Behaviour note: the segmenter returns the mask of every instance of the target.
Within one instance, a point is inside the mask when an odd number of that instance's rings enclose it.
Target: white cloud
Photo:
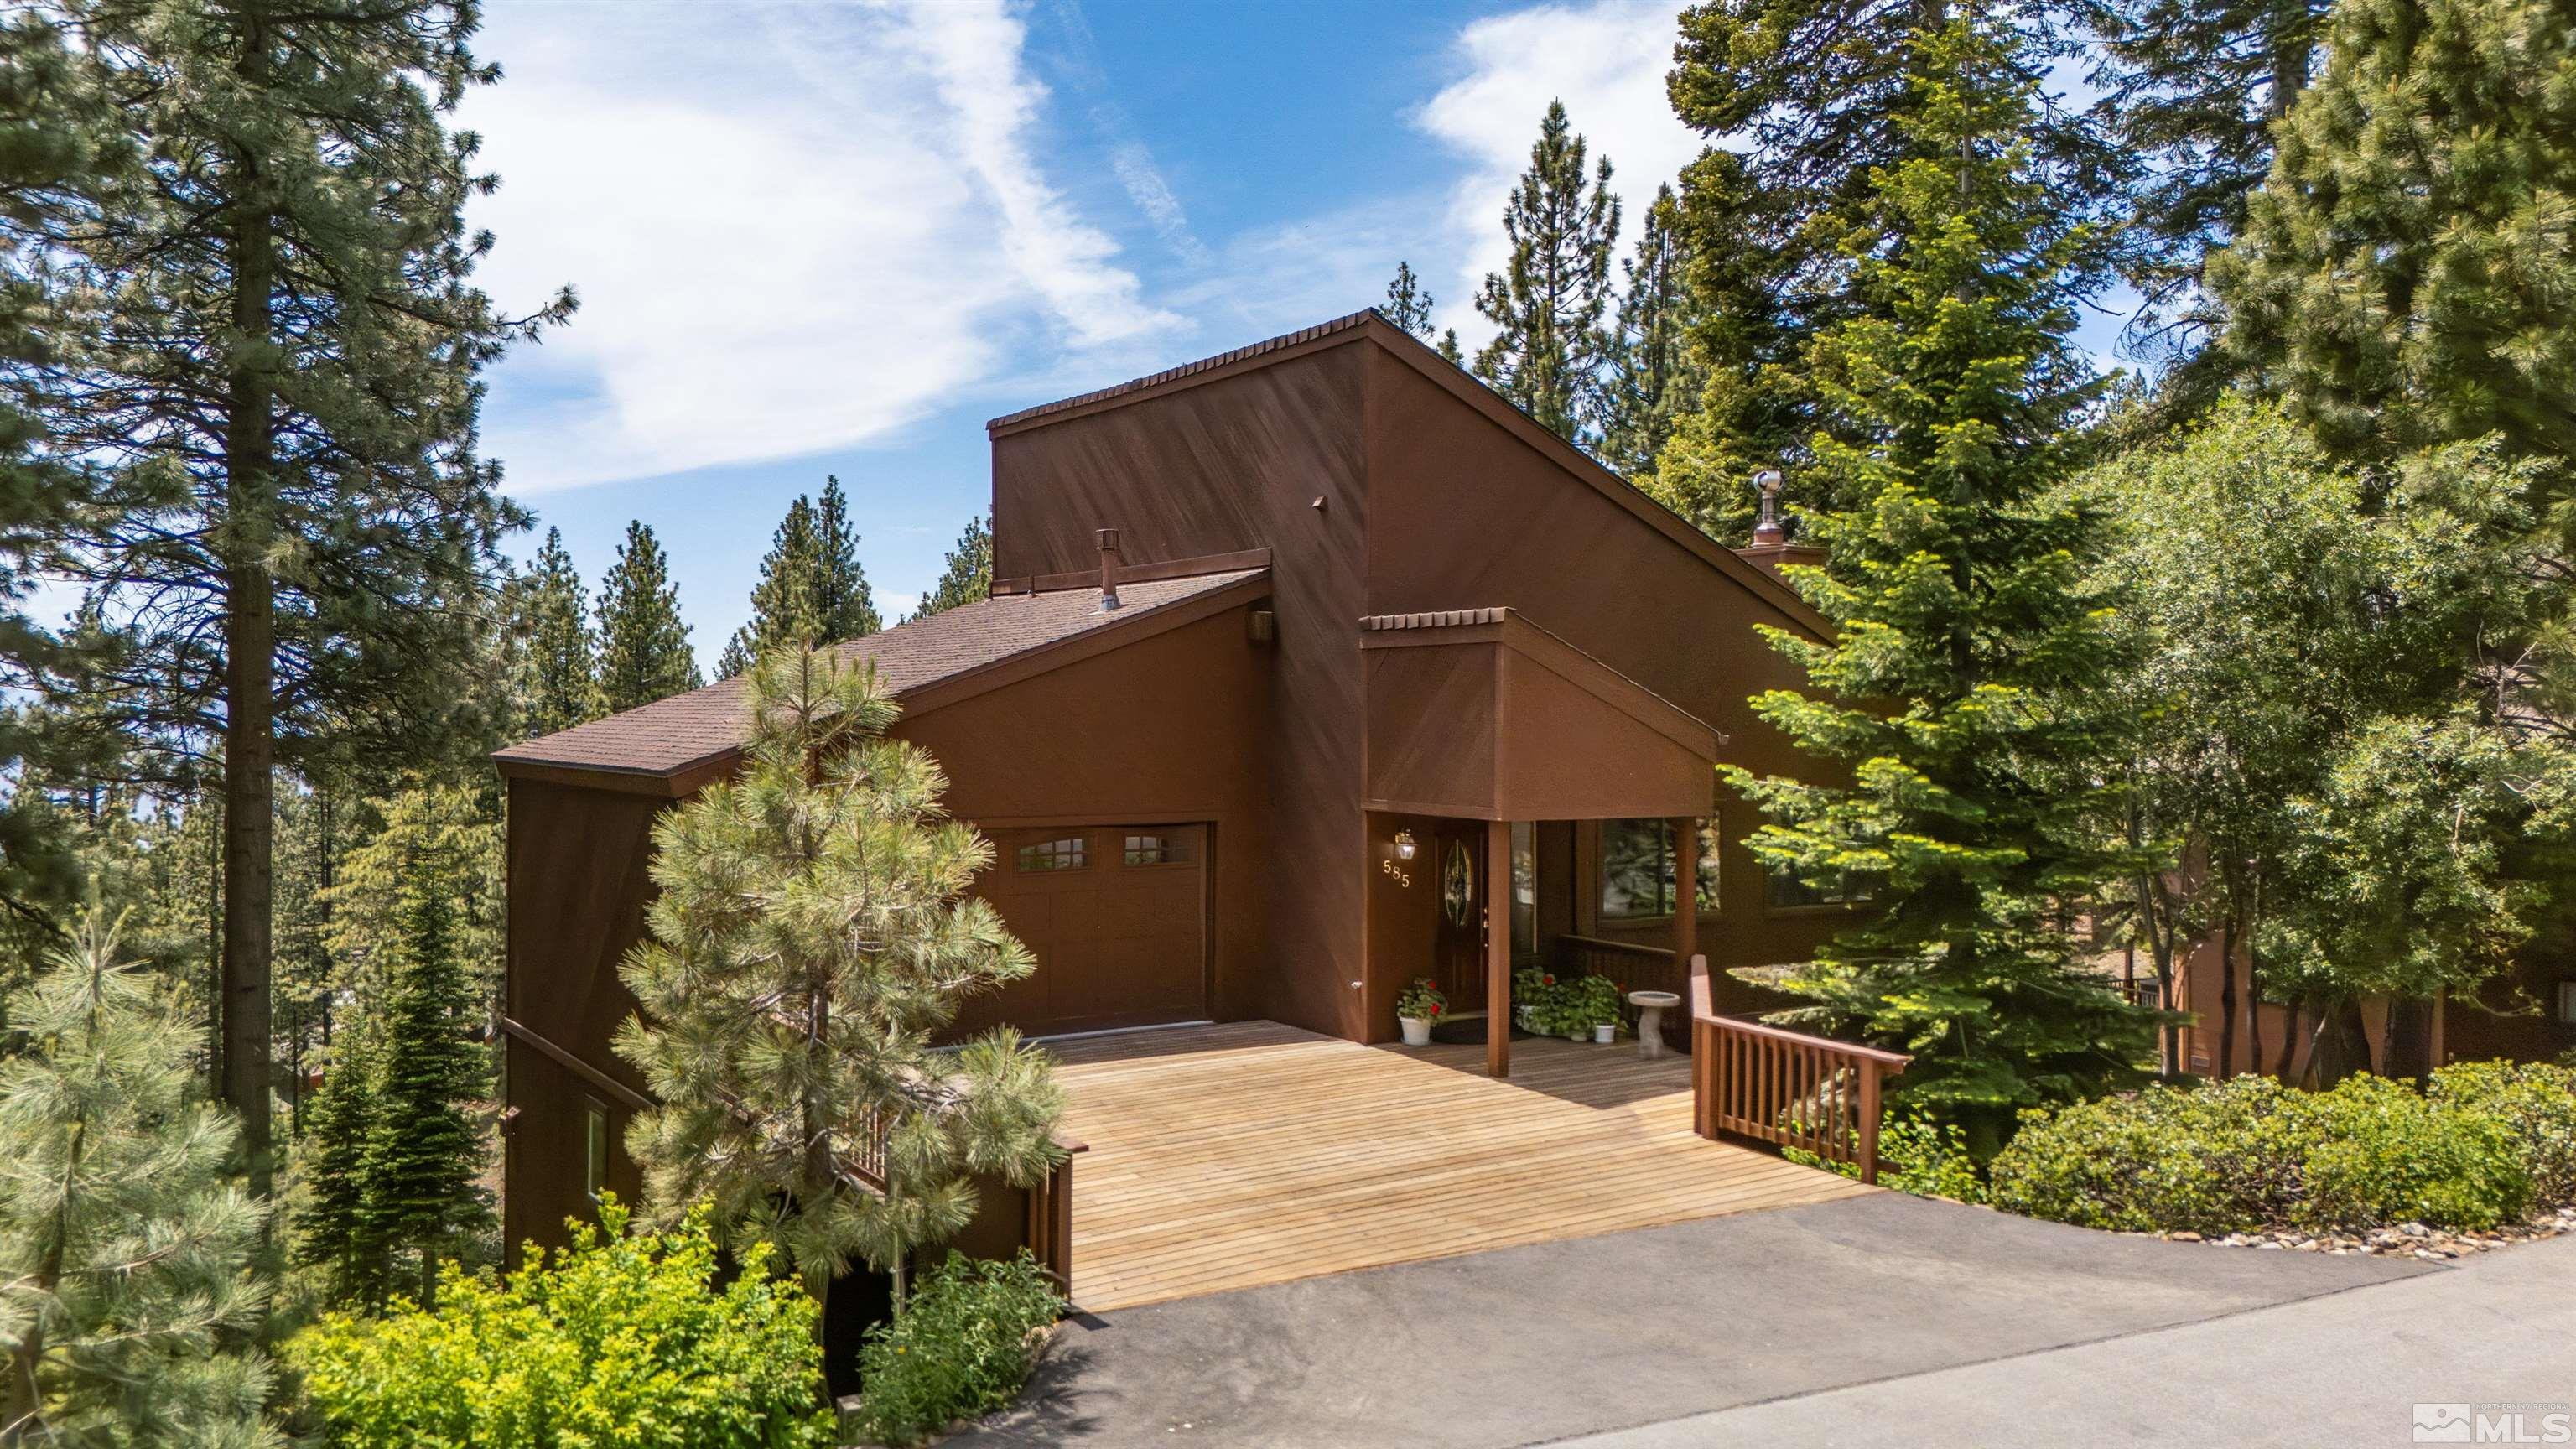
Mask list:
[[[480,41],[510,78],[470,99],[464,120],[487,136],[486,160],[505,182],[471,217],[501,238],[481,280],[507,307],[527,307],[570,280],[584,299],[574,323],[508,361],[485,440],[519,493],[870,444],[945,404],[1029,341],[1082,348],[1119,344],[1174,328],[1180,319],[1147,303],[1112,239],[1077,216],[1035,159],[1046,90],[1026,73],[1023,24],[997,0],[888,0],[862,9],[731,10],[556,4],[508,9]]]
[[[1674,115],[1664,89],[1677,33],[1672,0],[1601,0],[1589,5],[1547,5],[1480,19],[1461,29],[1453,54],[1464,74],[1443,87],[1415,116],[1417,125],[1464,157],[1469,167],[1451,191],[1448,219],[1456,252],[1454,271],[1432,279],[1443,325],[1457,325],[1465,338],[1480,340],[1491,332],[1469,303],[1484,273],[1501,270],[1508,257],[1500,219],[1550,100],[1563,100],[1574,129],[1588,139],[1593,159],[1607,155],[1615,165],[1611,187],[1627,205],[1626,235],[1633,238],[1640,210],[1703,146],[1701,138]]]
[[[1082,345],[1111,342],[1175,326],[1181,319],[1141,303],[1136,276],[1110,263],[1119,250],[1110,236],[1079,220],[1030,153],[1030,138],[1047,88],[1025,72],[1026,25],[999,0],[882,0],[905,21],[895,36],[927,69],[954,120],[954,143],[959,157],[999,207],[1004,253]]]
[[[1164,178],[1149,149],[1141,142],[1130,139],[1117,144],[1112,155],[1112,168],[1133,201],[1153,225],[1158,235],[1187,263],[1204,266],[1211,258],[1207,249],[1191,231],[1184,208]]]

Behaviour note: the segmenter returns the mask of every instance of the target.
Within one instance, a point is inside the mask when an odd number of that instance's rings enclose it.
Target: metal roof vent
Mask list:
[[[1100,570],[1101,606],[1104,612],[1116,609],[1121,606],[1116,587],[1116,572],[1122,562],[1119,529],[1112,527],[1106,527],[1095,530],[1100,556]]]

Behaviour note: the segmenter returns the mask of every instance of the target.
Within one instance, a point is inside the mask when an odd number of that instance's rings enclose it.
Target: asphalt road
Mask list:
[[[2486,1254],[2414,1279],[2103,1341],[1561,1441],[1591,1449],[1662,1449],[1721,1444],[1868,1446],[2199,1446],[2364,1449],[2429,1442],[2576,1444],[2576,1237]]]
[[[1508,1446],[1576,1440],[1629,1449],[1696,1444],[2363,1444],[2411,1439],[2409,1395],[2441,1389],[2449,1401],[2542,1400],[2576,1348],[2576,1242],[2513,1250],[2450,1269],[2406,1261],[2211,1247],[2086,1232],[1943,1203],[1886,1195],[1374,1270],[1087,1317],[1065,1326],[1024,1407],[948,1442],[960,1444]],[[2382,1439],[2311,1434],[2330,1398],[2342,1419]]]

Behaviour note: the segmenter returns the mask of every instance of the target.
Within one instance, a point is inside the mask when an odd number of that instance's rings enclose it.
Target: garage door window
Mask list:
[[[1019,847],[1016,854],[1017,869],[1024,872],[1041,872],[1080,869],[1087,865],[1086,841],[1084,837],[1077,836],[1032,843]]]
[[[1189,865],[1194,859],[1189,843],[1180,837],[1156,833],[1126,834],[1122,852],[1122,864],[1129,866]]]

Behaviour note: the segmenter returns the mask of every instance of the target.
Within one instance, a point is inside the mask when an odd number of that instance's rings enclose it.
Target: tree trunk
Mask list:
[[[2236,953],[2238,931],[2237,918],[2231,913],[2223,922],[2220,935],[2220,1017],[2217,1059],[2213,1067],[2213,1075],[2222,1080],[2233,1074],[2239,1005]]]
[[[2318,1089],[2330,1089],[2351,1075],[2368,1070],[2369,1063],[2366,1033],[2358,1002],[2348,999],[2320,1005],[2321,1017],[2312,1053],[2309,1078]]]
[[[2294,999],[2286,1005],[2283,1035],[2274,1075],[2285,1084],[2291,1083],[2301,1028],[2302,1005]]]
[[[2247,1060],[2249,1070],[2260,1074],[2265,1054],[2265,1042],[2261,1013],[2263,1002],[2259,973],[2259,961],[2249,952],[2246,969],[2247,1022],[2246,1027],[2248,1042]]]
[[[2422,998],[2403,998],[2391,1001],[2388,1016],[2385,1074],[2393,1078],[2404,1078],[2421,1081],[2427,1078],[2438,1064],[2432,1060],[2432,1002]]]
[[[2176,965],[2176,933],[2171,896],[2162,877],[2148,877],[2140,880],[2141,919],[2149,934],[2152,967],[2159,993],[2159,1008],[2169,1014],[2174,1010]],[[2159,1027],[2159,1073],[2168,1081],[2181,1075],[2183,1065],[2179,1023],[2169,1019]]]
[[[227,407],[225,516],[220,534],[226,589],[224,711],[224,930],[221,997],[223,1098],[239,1115],[250,1190],[262,1200],[272,1195],[272,1069],[271,928],[273,854],[274,696],[276,635],[275,582],[267,568],[273,521],[273,394],[268,355],[274,241],[255,160],[242,156],[238,183],[249,196],[237,204],[232,231],[234,357],[231,363]],[[256,81],[265,42],[254,26],[241,69]]]

